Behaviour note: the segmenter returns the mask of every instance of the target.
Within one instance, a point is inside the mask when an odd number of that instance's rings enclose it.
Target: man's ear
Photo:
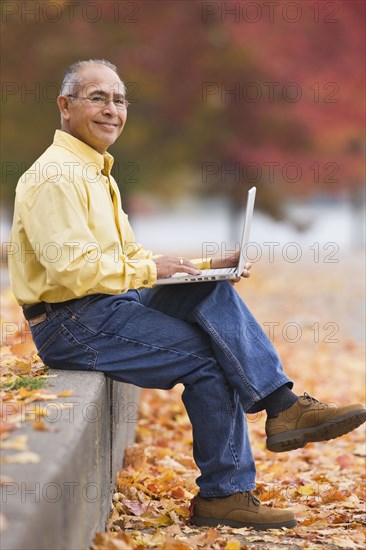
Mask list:
[[[64,120],[69,120],[70,116],[69,105],[69,98],[61,95],[57,97],[57,103],[61,116]]]

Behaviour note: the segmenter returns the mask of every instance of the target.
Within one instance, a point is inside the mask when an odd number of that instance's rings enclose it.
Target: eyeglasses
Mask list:
[[[81,96],[68,95],[66,96],[74,99],[78,99],[90,102],[92,105],[100,108],[105,107],[111,102],[113,102],[117,110],[124,110],[128,108],[129,102],[124,98],[113,99],[108,99],[104,97],[100,96],[87,97]]]

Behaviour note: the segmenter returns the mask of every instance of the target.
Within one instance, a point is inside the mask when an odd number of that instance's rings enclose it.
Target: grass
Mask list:
[[[14,381],[14,377],[10,382],[5,382],[0,385],[0,389],[4,390],[5,392],[16,391],[22,388],[25,388],[30,391],[33,390],[37,390],[45,386],[46,382],[43,378],[38,378],[27,376],[17,376]]]

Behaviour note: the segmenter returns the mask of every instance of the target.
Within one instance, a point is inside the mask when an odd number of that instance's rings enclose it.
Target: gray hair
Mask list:
[[[125,86],[123,82],[120,78],[116,66],[109,61],[104,59],[91,59],[89,60],[79,61],[74,63],[67,68],[62,82],[60,91],[60,95],[71,95],[75,94],[81,84],[80,72],[83,67],[91,65],[103,65],[115,72],[119,79],[122,85],[124,95],[126,92]]]

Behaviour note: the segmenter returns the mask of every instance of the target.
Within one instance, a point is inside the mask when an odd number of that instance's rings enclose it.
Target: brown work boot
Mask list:
[[[352,431],[366,421],[366,410],[361,404],[357,404],[341,407],[334,404],[327,404],[320,402],[304,393],[292,406],[274,418],[267,418],[265,429],[267,437],[266,445],[269,450],[275,452],[282,452],[304,447],[309,442],[323,441],[333,439]]]
[[[227,497],[219,498],[203,498],[198,495],[193,500],[191,504],[192,513],[191,518],[191,523],[198,526],[209,526],[226,525],[232,527],[252,527],[258,530],[287,527],[294,527],[297,523],[292,512],[287,509],[278,509],[262,506],[259,500],[249,491],[240,493],[236,493]]]

